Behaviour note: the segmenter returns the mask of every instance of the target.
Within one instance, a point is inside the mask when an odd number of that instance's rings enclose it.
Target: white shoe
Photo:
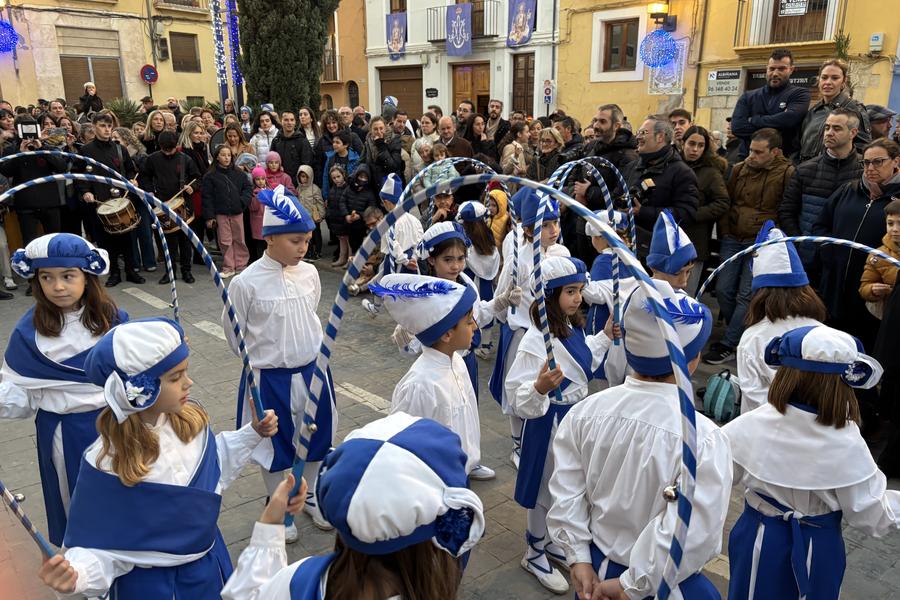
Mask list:
[[[234,271],[227,270],[225,271],[220,272],[220,278],[225,279],[229,278],[235,275]]]
[[[4,286],[6,290],[14,290],[18,288],[18,286],[13,279],[14,278],[8,277],[4,277],[3,282],[4,280]]]
[[[567,593],[569,589],[569,585],[567,579],[545,559],[541,561],[542,555],[538,555],[529,560],[529,551],[528,550],[520,563],[523,569],[535,576],[541,585],[552,592],[561,595]],[[548,571],[538,564],[538,562],[547,562],[548,566]]]
[[[334,530],[334,528],[322,515],[317,505],[306,502],[303,511],[312,519],[314,525],[321,530],[326,531]]]
[[[371,318],[376,318],[380,313],[380,307],[370,300],[368,299],[363,299],[361,303],[362,307],[367,311]]]
[[[470,479],[482,481],[495,479],[496,475],[495,472],[491,469],[483,465],[477,464],[469,474]]]
[[[569,567],[564,554],[560,547],[551,541],[544,548],[545,555],[551,563],[555,563],[564,570],[568,571]]]
[[[285,543],[290,544],[297,542],[299,536],[298,531],[296,525],[292,523],[290,526],[286,526],[285,531]]]
[[[519,470],[520,458],[520,448],[514,448],[511,453],[509,458],[511,462],[515,469]]]

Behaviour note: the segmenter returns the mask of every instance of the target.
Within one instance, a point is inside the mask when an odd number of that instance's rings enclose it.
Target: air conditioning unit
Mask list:
[[[169,43],[168,39],[164,37],[160,37],[157,41],[157,52],[159,61],[165,61],[169,60],[170,56],[169,47]]]

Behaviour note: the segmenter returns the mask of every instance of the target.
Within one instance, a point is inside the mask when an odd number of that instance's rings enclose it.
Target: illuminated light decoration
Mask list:
[[[230,60],[233,83],[236,85],[242,85],[243,79],[239,64],[240,48],[239,27],[236,0],[226,0],[226,5],[229,33]]]
[[[227,75],[225,63],[225,54],[223,29],[221,19],[220,0],[210,0],[209,5],[211,16],[214,39],[215,61],[217,82],[220,87],[227,85]]]
[[[12,52],[16,47],[19,41],[19,36],[10,22],[4,20],[0,20],[0,53],[5,53]]]
[[[640,55],[644,64],[652,68],[656,68],[664,66],[675,60],[678,50],[676,42],[671,34],[661,29],[657,29],[649,33],[643,40],[640,45]]]

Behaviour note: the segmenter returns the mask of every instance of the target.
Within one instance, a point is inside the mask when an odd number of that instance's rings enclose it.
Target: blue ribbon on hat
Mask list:
[[[546,279],[544,285],[545,290],[549,291],[569,285],[580,283],[587,283],[587,268],[585,263],[580,259],[573,257],[552,257],[543,259],[545,264],[542,267],[542,271],[545,275],[548,270],[548,261],[554,260],[558,258],[572,264],[575,268],[575,272],[558,277]]]
[[[97,276],[105,274],[108,270],[109,264],[108,257],[105,250],[98,249],[79,236],[68,233],[56,233],[39,237],[28,244],[26,248],[17,250],[11,260],[11,265],[14,271],[24,278],[31,279],[39,268],[77,268],[86,273]]]

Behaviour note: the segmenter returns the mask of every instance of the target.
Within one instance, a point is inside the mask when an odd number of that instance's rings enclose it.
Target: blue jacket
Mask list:
[[[733,112],[731,124],[732,132],[742,141],[738,159],[742,160],[748,156],[751,137],[759,129],[770,127],[779,131],[783,139],[783,155],[790,157],[799,150],[799,134],[801,125],[808,111],[811,97],[809,89],[789,84],[775,90],[767,85],[761,88],[745,92],[739,99]]]
[[[329,172],[332,166],[336,164],[343,166],[346,172],[346,179],[349,180],[350,175],[354,172],[359,161],[359,154],[351,148],[348,152],[348,156],[345,158],[336,157],[334,150],[325,151],[325,160],[321,186],[323,198],[329,198],[330,176]]]

